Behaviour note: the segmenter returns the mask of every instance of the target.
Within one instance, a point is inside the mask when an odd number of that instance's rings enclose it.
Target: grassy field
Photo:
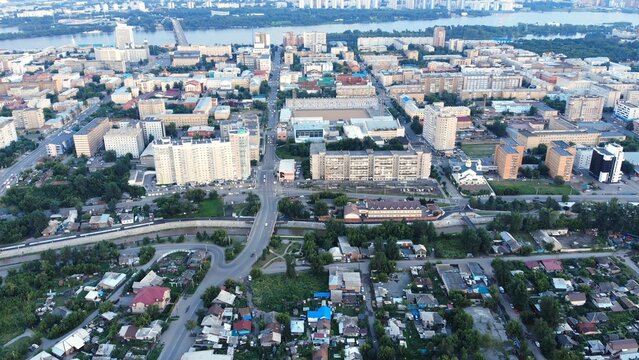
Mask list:
[[[199,205],[198,211],[192,214],[188,214],[187,217],[200,217],[204,218],[213,217],[220,217],[224,215],[223,206],[224,206],[222,198],[213,199],[213,200],[209,199],[202,201]]]
[[[287,144],[276,147],[276,155],[281,159],[293,159],[297,161],[301,161],[309,157],[307,156],[300,156],[300,144]],[[304,152],[307,154],[309,151]],[[301,145],[306,145],[305,143]]]
[[[497,195],[563,195],[578,194],[579,192],[567,184],[560,185],[552,184],[540,181],[503,180],[499,181],[488,181]]]
[[[265,275],[257,279],[253,279],[253,300],[256,307],[263,311],[270,311],[287,312],[298,305],[304,300],[312,296],[314,292],[323,291],[327,291],[328,287],[328,278],[326,274],[319,275],[308,272],[298,273],[295,278],[289,278],[284,275]]]
[[[462,142],[461,148],[464,152],[464,153],[470,157],[485,157],[494,154],[495,150],[496,143],[480,144],[463,144]]]

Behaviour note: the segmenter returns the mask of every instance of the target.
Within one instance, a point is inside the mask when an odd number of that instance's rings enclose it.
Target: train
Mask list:
[[[150,222],[130,225],[112,228],[103,230],[95,231],[83,234],[79,234],[50,239],[41,240],[32,242],[14,245],[9,246],[0,248],[0,252],[19,249],[34,246],[53,243],[58,242],[84,237],[114,232],[152,225],[155,224],[155,220]]]

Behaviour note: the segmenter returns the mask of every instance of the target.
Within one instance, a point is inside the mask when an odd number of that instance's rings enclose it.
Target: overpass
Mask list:
[[[182,27],[180,21],[174,18],[171,18],[172,26],[175,39],[178,46],[185,46],[189,45],[186,36]]]

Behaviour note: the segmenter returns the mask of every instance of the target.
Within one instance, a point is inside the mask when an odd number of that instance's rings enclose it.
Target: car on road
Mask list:
[[[268,223],[265,223],[265,227],[269,226],[268,225]]]
[[[251,258],[255,257],[255,252],[254,251],[251,255]],[[249,274],[249,276],[249,282],[251,279]]]

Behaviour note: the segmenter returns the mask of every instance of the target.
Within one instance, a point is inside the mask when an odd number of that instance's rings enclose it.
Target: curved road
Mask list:
[[[255,218],[244,249],[239,256],[229,263],[225,262],[223,252],[213,251],[212,267],[192,296],[181,298],[177,303],[172,314],[178,317],[161,336],[160,341],[165,345],[158,360],[176,360],[191,347],[193,340],[185,329],[185,325],[188,320],[196,317],[196,312],[202,305],[201,296],[208,287],[221,285],[227,278],[238,278],[248,275],[254,262],[267,246],[273,233],[277,215],[277,200],[281,190],[274,175],[276,158],[273,138],[276,121],[276,111],[275,102],[279,79],[281,51],[279,48],[273,61],[273,73],[270,82],[271,89],[268,102],[269,122],[270,130],[265,132],[265,148],[262,166],[256,170],[257,185],[255,192],[260,198],[261,204],[260,209]]]

